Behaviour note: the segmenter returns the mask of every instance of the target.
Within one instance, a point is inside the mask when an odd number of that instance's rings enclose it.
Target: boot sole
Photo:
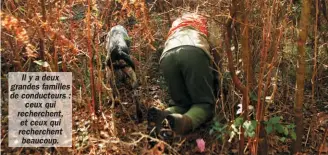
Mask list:
[[[175,123],[175,118],[173,116],[169,115],[165,118],[168,120],[169,125],[172,130],[176,127],[174,125]]]
[[[148,111],[147,119],[148,123],[149,126],[151,123],[155,123],[153,124],[155,125],[157,113],[157,109],[153,108],[150,108]]]
[[[148,126],[147,124],[147,130],[150,136],[154,138],[157,138],[156,127],[155,129],[156,125],[156,122],[158,114],[158,110],[155,108],[153,107],[148,110],[147,119]],[[151,148],[155,146],[157,143],[158,142],[148,139],[148,143],[151,147]]]
[[[162,127],[162,123],[165,118],[165,115],[163,111],[159,109],[153,107],[148,110],[148,129],[150,129],[151,130],[155,128],[153,127],[156,127],[155,132],[156,130],[156,134],[159,134]]]

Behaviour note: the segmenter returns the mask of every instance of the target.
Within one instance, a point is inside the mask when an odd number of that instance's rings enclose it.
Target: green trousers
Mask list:
[[[167,110],[173,113],[178,113],[183,114],[187,116],[192,119],[192,123],[193,129],[197,128],[198,126],[212,118],[214,110],[214,104],[213,83],[214,79],[212,69],[211,70],[210,60],[203,50],[199,48],[192,46],[181,46],[166,52],[160,63],[160,66],[163,72],[165,80],[168,86],[170,95],[173,101]]]

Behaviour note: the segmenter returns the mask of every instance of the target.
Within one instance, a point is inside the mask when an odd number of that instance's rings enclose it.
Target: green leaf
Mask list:
[[[226,129],[228,126],[229,125],[224,125],[222,128],[222,130]]]
[[[285,142],[286,138],[287,137],[281,137],[279,140],[283,142]]]
[[[296,133],[294,131],[290,131],[292,132],[290,133],[293,140],[296,140]]]
[[[271,122],[267,121],[262,122],[266,125],[271,124]]]
[[[256,128],[256,124],[257,125],[255,120],[251,120],[253,121],[245,121],[243,125],[243,127],[247,130],[254,130]]]
[[[251,101],[257,101],[257,97],[258,98],[255,93],[249,93],[249,94]]]
[[[243,123],[243,127],[244,127],[246,131],[245,130],[245,135],[249,137],[254,137],[255,133],[255,129],[257,124],[258,123],[254,120],[250,121],[246,121]]]
[[[252,120],[251,123],[252,126],[254,130],[256,129],[257,125],[257,121],[256,120]]]
[[[271,124],[270,124],[265,127],[267,134],[270,134],[272,132],[273,128]]]
[[[294,129],[295,127],[295,125],[294,124],[291,124],[287,125],[287,128],[290,129]]]
[[[218,140],[222,139],[222,136],[221,135],[217,135],[216,139]]]
[[[273,124],[276,124],[280,122],[281,117],[279,116],[274,117],[270,118],[269,122]]]
[[[286,136],[288,136],[289,132],[287,127],[283,127],[285,137]]]
[[[282,125],[280,124],[275,124],[274,127],[278,133],[283,134],[284,133],[284,129]]]
[[[235,119],[234,124],[237,128],[238,127],[242,125],[243,123],[243,118],[241,117],[239,117]]]
[[[250,128],[251,128],[251,121],[247,121],[249,120],[245,121],[243,124],[243,126],[246,130]]]
[[[255,135],[255,131],[251,131],[253,132],[249,132],[247,133],[249,137],[253,138]]]

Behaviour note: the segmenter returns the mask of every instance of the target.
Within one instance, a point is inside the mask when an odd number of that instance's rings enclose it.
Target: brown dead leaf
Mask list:
[[[232,149],[231,152],[233,153],[237,153],[238,151],[238,149]]]
[[[321,145],[319,149],[319,153],[328,153],[328,146],[326,145]]]
[[[111,149],[114,151],[117,151],[118,149],[118,147],[114,145],[114,147],[113,145]]]
[[[156,144],[153,148],[148,150],[144,153],[142,154],[145,155],[162,155],[164,152],[165,147],[163,142],[158,142],[160,143]]]
[[[108,138],[110,137],[108,133],[104,131],[100,131],[100,134],[101,138],[105,138],[103,139]]]
[[[318,125],[319,126],[326,124],[328,121],[328,113],[320,112],[322,113],[318,113],[317,115]]]

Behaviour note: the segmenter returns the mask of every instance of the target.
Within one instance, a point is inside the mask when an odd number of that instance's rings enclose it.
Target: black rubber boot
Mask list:
[[[163,120],[172,112],[170,112],[166,110],[161,110],[155,107],[153,107],[148,110],[148,129],[152,130],[154,126],[155,128],[156,126],[155,132],[156,130],[156,134],[159,134],[161,127],[162,129],[162,124]]]
[[[162,123],[166,116],[170,114],[171,112],[164,110],[159,109],[155,107],[153,107],[148,110],[148,115],[147,119],[148,121],[148,125],[147,129],[149,133],[150,136],[154,138],[158,138],[160,133],[160,131],[162,127]],[[155,146],[157,142],[150,140],[149,139],[149,143],[151,147]]]
[[[177,114],[171,114],[166,117],[169,123],[171,128],[176,134],[181,135],[187,134],[188,132],[192,131],[193,128],[192,123],[192,119],[185,115]]]

